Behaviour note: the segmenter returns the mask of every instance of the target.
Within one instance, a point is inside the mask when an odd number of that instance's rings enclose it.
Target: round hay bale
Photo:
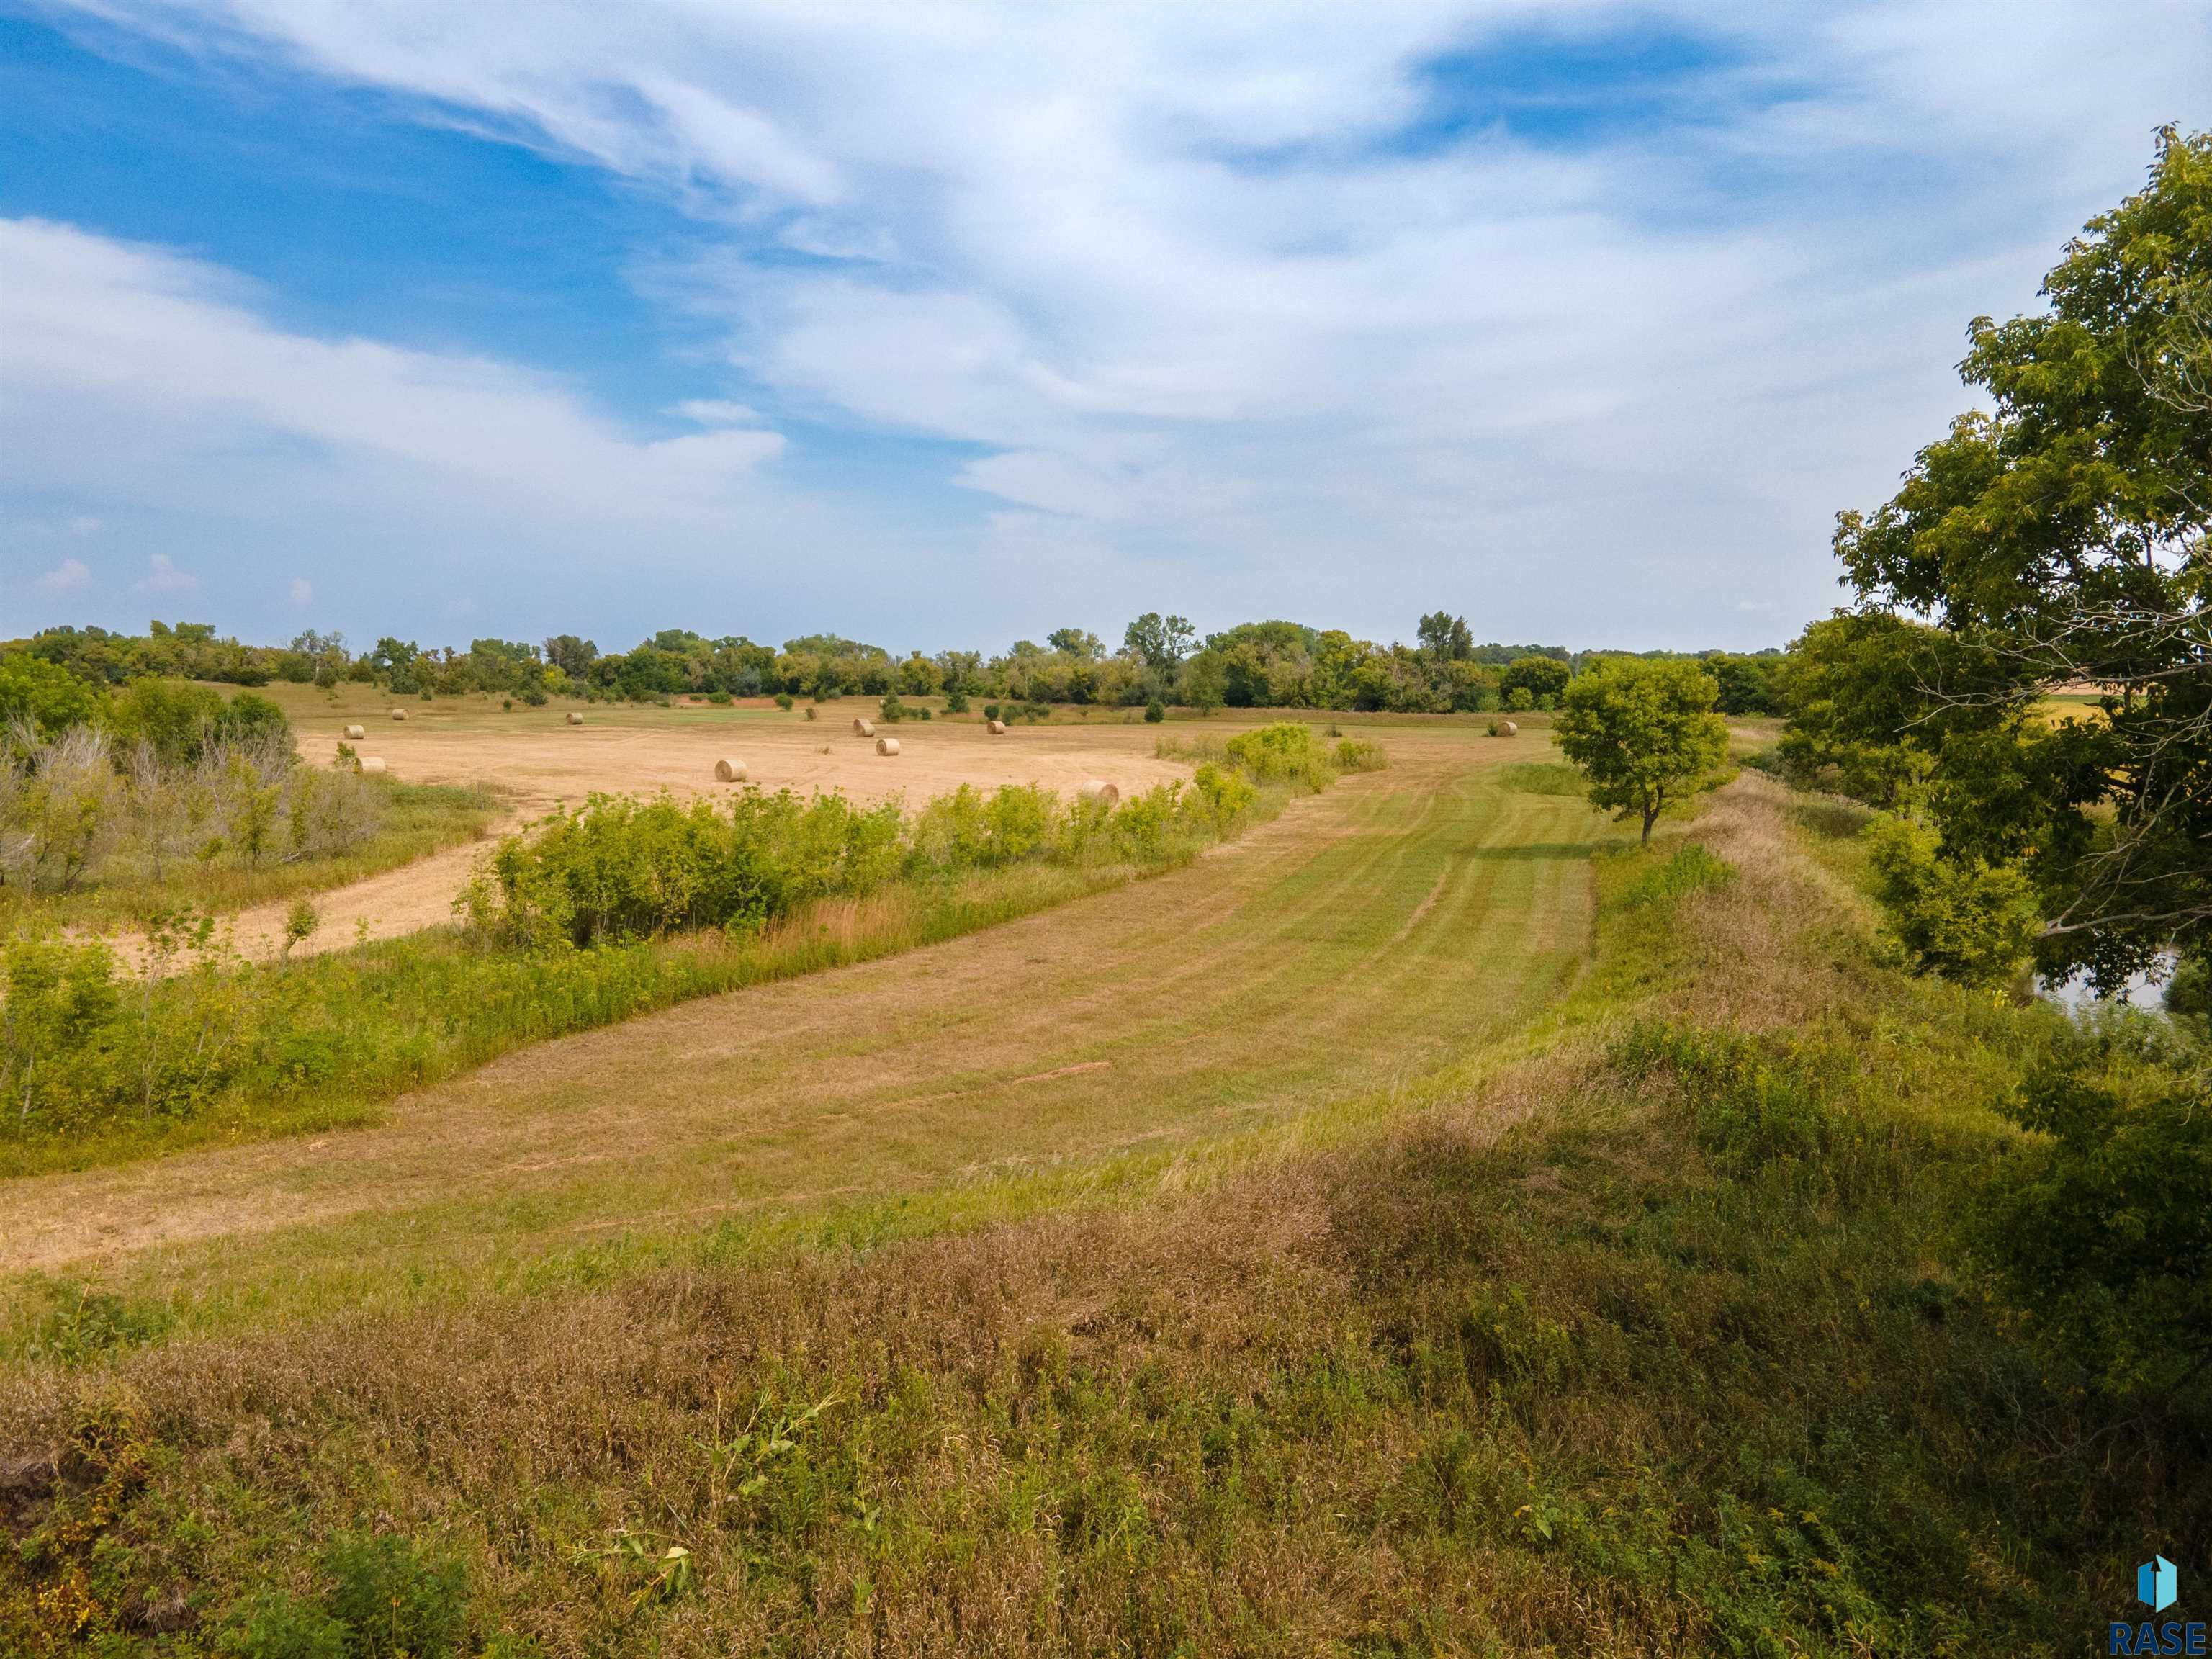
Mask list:
[[[584,722],[584,717],[581,713],[572,711],[567,714],[566,719],[568,725],[574,726],[580,726]]]
[[[344,738],[349,741],[357,741],[363,740],[366,735],[365,727],[359,724],[350,724],[344,728]]]
[[[855,718],[853,721],[853,730],[854,734],[864,738],[873,737],[876,733],[873,723],[864,718]]]
[[[741,760],[725,757],[715,763],[714,774],[718,781],[727,782],[743,782],[748,779],[747,765]]]
[[[368,757],[361,758],[358,763],[358,769],[362,774],[368,775],[380,775],[386,774],[386,763],[381,757]]]
[[[1001,720],[994,718],[987,722],[987,730],[993,734],[1004,734],[1008,729],[1006,723]]]
[[[391,712],[391,718],[396,722],[404,721],[409,718],[407,710],[402,708],[394,708]]]
[[[1509,720],[1500,723],[1500,735],[1508,738],[1516,736],[1518,730],[1517,723]]]
[[[1109,781],[1093,779],[1085,781],[1079,790],[1079,798],[1086,802],[1097,802],[1110,807],[1119,803],[1120,794],[1117,786]]]
[[[878,738],[876,744],[876,751],[878,755],[888,756],[896,756],[900,751],[900,744],[897,739],[886,737]]]

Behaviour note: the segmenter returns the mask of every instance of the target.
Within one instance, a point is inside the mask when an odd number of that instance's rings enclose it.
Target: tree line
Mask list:
[[[1027,703],[1136,707],[1156,702],[1199,708],[1275,707],[1422,713],[1553,708],[1574,673],[1606,653],[1571,652],[1564,647],[1475,642],[1464,619],[1442,611],[1420,617],[1414,644],[1382,644],[1279,619],[1244,623],[1201,637],[1184,617],[1150,611],[1130,622],[1117,648],[1085,629],[1064,627],[993,655],[957,648],[898,656],[876,645],[822,633],[764,646],[740,635],[711,638],[685,629],[663,629],[627,651],[602,653],[593,640],[567,633],[536,643],[479,637],[465,649],[428,649],[388,635],[356,653],[338,633],[303,632],[282,647],[217,638],[210,624],[152,623],[147,635],[126,635],[95,627],[58,627],[0,646],[0,719],[38,702],[75,699],[150,676],[261,687],[274,681],[303,684],[372,684],[400,696],[488,693],[538,704],[554,697],[647,701],[672,696],[835,698],[845,696],[946,697],[957,710],[972,696]],[[1751,654],[1696,653],[1719,685],[1723,713],[1776,713],[1777,652]],[[68,690],[42,666],[66,675],[81,690]]]

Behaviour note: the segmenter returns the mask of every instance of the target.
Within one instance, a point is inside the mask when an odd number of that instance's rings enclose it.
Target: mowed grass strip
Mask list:
[[[684,1237],[711,1226],[1237,1133],[1429,1069],[1513,1027],[1571,983],[1589,951],[1591,853],[1615,832],[1580,802],[1504,790],[1494,774],[1509,750],[1476,737],[1424,733],[1394,740],[1392,771],[1352,778],[1186,871],[993,930],[862,966],[707,1000],[611,1030],[542,1045],[398,1103],[378,1129],[173,1158],[149,1166],[14,1183],[0,1263],[87,1271],[201,1322],[464,1291],[607,1241]],[[91,1260],[70,1263],[52,1248],[58,1234]]]

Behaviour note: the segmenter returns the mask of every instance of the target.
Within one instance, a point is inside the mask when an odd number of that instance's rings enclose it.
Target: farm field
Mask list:
[[[1123,722],[1120,710],[1062,725],[1018,725],[994,738],[979,720],[907,720],[896,726],[902,753],[884,757],[852,732],[851,720],[875,706],[861,700],[822,705],[814,721],[767,704],[738,707],[588,705],[583,727],[570,727],[562,706],[503,710],[489,697],[449,698],[425,704],[346,684],[330,693],[295,685],[265,689],[291,720],[302,757],[315,765],[328,760],[350,723],[367,728],[357,750],[385,760],[396,781],[488,789],[504,811],[486,833],[512,827],[559,804],[579,805],[589,793],[709,795],[730,792],[713,777],[714,762],[728,755],[745,761],[751,782],[767,790],[838,791],[860,802],[902,794],[914,805],[959,787],[1033,782],[1069,794],[1094,776],[1115,783],[1126,794],[1189,775],[1190,767],[1153,757],[1159,727]],[[453,902],[483,854],[480,845],[465,843],[319,895],[321,929],[295,952],[306,955],[447,923]],[[272,957],[283,939],[288,903],[270,902],[239,910],[228,920],[234,945],[251,959]],[[1223,720],[1205,728],[1227,732],[1237,724]],[[404,723],[389,718],[394,706],[409,710]]]
[[[979,717],[902,721],[878,730],[902,744],[897,757],[880,757],[851,730],[854,718],[874,718],[876,702],[860,697],[822,703],[807,720],[804,704],[788,713],[763,702],[719,708],[707,703],[551,705],[503,710],[488,696],[447,698],[425,702],[344,685],[330,694],[301,686],[264,689],[291,719],[301,753],[313,763],[326,760],[350,723],[367,729],[359,752],[385,759],[393,775],[410,782],[491,785],[523,812],[580,801],[586,793],[716,793],[714,763],[726,755],[745,761],[752,781],[767,789],[838,790],[860,801],[904,793],[915,802],[965,783],[1038,782],[1065,792],[1097,775],[1118,783],[1126,793],[1188,775],[1189,769],[1152,756],[1159,728],[1125,719],[1129,711],[1099,709],[1089,719],[1016,726],[994,738]],[[404,723],[389,718],[394,707],[408,711]],[[581,713],[585,725],[568,726],[568,713]]]
[[[1583,803],[1525,761],[1545,752],[1539,733],[1497,743],[1466,722],[1392,730],[1390,771],[1352,777],[1182,871],[966,938],[878,962],[732,994],[526,1052],[393,1104],[375,1129],[182,1156],[118,1170],[17,1182],[0,1215],[0,1272],[88,1272],[224,1319],[281,1304],[293,1310],[522,1275],[532,1261],[587,1248],[648,1255],[703,1229],[1071,1163],[1133,1146],[1166,1149],[1282,1121],[1339,1095],[1420,1074],[1526,1021],[1573,978],[1589,950],[1591,854],[1617,833]],[[1112,731],[1055,736],[1061,754],[1102,770],[1123,756]]]

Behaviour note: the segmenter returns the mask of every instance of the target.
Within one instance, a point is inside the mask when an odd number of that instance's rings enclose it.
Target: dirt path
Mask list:
[[[1492,774],[1522,750],[1450,734],[1395,740],[1391,772],[1353,777],[1189,870],[889,960],[702,1000],[607,1030],[550,1042],[394,1104],[380,1127],[0,1185],[0,1271],[99,1264],[181,1293],[283,1297],[312,1280],[325,1297],[384,1274],[472,1273],[602,1237],[693,1229],[712,1219],[924,1185],[1233,1129],[1425,1070],[1522,1018],[1571,980],[1588,948],[1589,851],[1609,833],[1579,801],[1509,793]]]

